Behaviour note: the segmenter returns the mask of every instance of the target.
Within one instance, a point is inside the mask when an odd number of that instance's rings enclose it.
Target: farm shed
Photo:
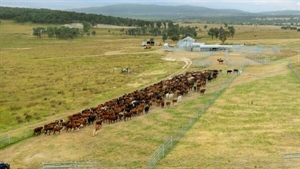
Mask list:
[[[184,38],[181,40],[179,40],[177,44],[178,48],[188,48],[186,47],[191,48],[192,46],[192,44],[196,42],[196,40],[188,36],[189,37]]]
[[[155,41],[143,41],[142,44],[142,46],[148,46],[146,45],[155,46]]]

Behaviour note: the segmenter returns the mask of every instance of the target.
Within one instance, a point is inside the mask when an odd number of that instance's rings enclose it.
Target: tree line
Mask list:
[[[6,7],[0,7],[0,19],[8,19],[13,20],[20,23],[27,22],[46,24],[61,24],[81,22],[85,21],[91,23],[92,27],[99,23],[104,24],[116,25],[121,26],[140,26],[138,27],[146,26],[150,26],[155,24],[151,21],[146,21],[142,20],[125,18],[108,16],[92,14],[80,13],[65,11],[45,9],[20,8]]]
[[[208,31],[208,35],[211,36],[212,40],[215,36],[216,39],[219,39],[222,43],[223,45],[225,41],[226,41],[228,37],[232,37],[233,39],[235,32],[235,28],[232,26],[228,26],[226,23],[224,26],[225,28],[222,27],[218,28],[210,28]]]
[[[45,28],[43,27],[39,27],[33,28],[33,35],[40,38],[47,35],[49,39],[50,38],[54,38],[54,37],[58,39],[72,39],[77,37],[82,36],[85,34],[88,36],[90,36],[91,32],[90,33],[91,24],[85,21],[83,23],[82,21],[83,28],[82,30],[78,28],[72,28],[64,26],[58,27],[49,27]],[[92,31],[92,35],[94,36],[96,35],[96,31]]]
[[[17,22],[27,22],[49,24],[62,24],[78,22],[83,24],[83,31],[77,28],[61,27],[49,27],[45,28],[41,27],[33,28],[33,35],[39,37],[45,36],[46,35],[50,38],[56,37],[54,38],[65,39],[74,38],[85,34],[89,36],[90,34],[94,35],[97,33],[94,31],[89,33],[89,29],[97,24],[106,24],[122,26],[135,26],[135,28],[121,29],[120,31],[128,35],[133,35],[137,36],[141,35],[162,36],[163,41],[170,39],[174,41],[177,41],[182,38],[189,36],[194,38],[197,37],[197,28],[188,26],[187,27],[179,26],[178,24],[174,24],[171,20],[163,21],[148,21],[133,19],[100,15],[92,14],[80,13],[65,11],[42,9],[22,8],[4,7],[0,7],[0,19],[11,19]],[[225,28],[212,28],[208,31],[208,35],[218,38],[224,43],[229,36],[233,37],[235,32],[234,27],[225,25]]]
[[[162,40],[164,41],[168,39],[170,39],[174,41],[177,41],[181,38],[179,37],[183,37],[183,38],[188,36],[193,37],[197,37],[197,29],[194,27],[187,26],[187,27],[180,26],[177,24],[175,24],[171,21],[167,21],[169,22],[163,22],[163,26],[158,25],[150,27],[143,27],[131,29],[121,29],[120,31],[128,35],[143,36],[147,35],[156,36],[162,36]]]

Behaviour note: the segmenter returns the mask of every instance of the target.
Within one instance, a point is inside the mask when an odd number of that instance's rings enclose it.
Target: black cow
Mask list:
[[[96,118],[96,115],[90,115],[87,120],[88,120],[88,124],[93,124]]]
[[[150,108],[147,104],[144,109],[145,113],[146,114],[147,114]]]
[[[10,164],[6,163],[0,163],[0,169],[10,169]]]

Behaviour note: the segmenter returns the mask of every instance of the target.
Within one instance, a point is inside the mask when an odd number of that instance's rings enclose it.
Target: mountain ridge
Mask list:
[[[154,4],[126,4],[120,4],[103,6],[99,7],[80,8],[70,9],[66,9],[69,11],[97,14],[107,15],[119,17],[126,17],[153,16],[157,16],[188,17],[195,17],[199,16],[204,17],[232,16],[239,16],[274,15],[299,15],[299,12],[295,10],[270,11],[268,11],[255,13],[251,12],[244,11],[236,9],[217,9],[198,6],[183,5],[177,6],[156,5]]]

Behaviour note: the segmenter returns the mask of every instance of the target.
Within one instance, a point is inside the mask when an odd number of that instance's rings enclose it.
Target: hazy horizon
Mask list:
[[[213,1],[207,0],[186,0],[183,2],[180,0],[164,0],[163,2],[160,0],[151,0],[150,4],[149,1],[135,0],[113,0],[115,1],[107,0],[72,0],[72,2],[65,0],[55,0],[51,1],[47,0],[0,0],[0,6],[17,7],[38,8],[42,8],[62,10],[81,8],[96,7],[118,4],[130,3],[135,4],[149,4],[162,5],[166,6],[167,5],[174,6],[183,5],[198,6],[216,9],[235,9],[244,11],[249,12],[264,12],[269,11],[292,10],[299,10],[300,0],[211,0]]]

